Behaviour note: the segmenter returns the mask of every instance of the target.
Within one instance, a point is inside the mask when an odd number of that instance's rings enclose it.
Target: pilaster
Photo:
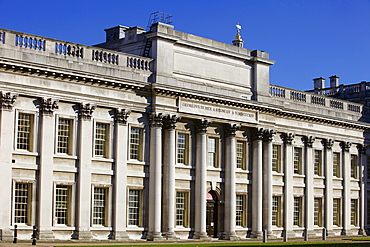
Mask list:
[[[40,134],[39,138],[40,142],[39,157],[38,186],[38,231],[39,229],[38,238],[41,240],[53,240],[54,238],[52,230],[53,210],[53,169],[54,139],[55,127],[54,112],[58,107],[58,102],[54,101],[50,98],[46,99],[42,98],[40,108],[41,117],[40,126]]]
[[[14,144],[13,140],[14,134],[14,126],[15,112],[13,109],[14,104],[17,98],[16,94],[2,92],[0,95],[1,104],[0,105],[0,128],[1,132],[0,139],[0,155],[1,177],[0,181],[1,195],[0,206],[1,210],[0,219],[0,227],[2,230],[2,241],[9,241],[13,240],[13,235],[9,225],[13,225],[13,220],[11,217],[12,207],[11,209],[12,179],[12,156]]]
[[[162,186],[162,132],[163,118],[164,116],[160,113],[151,113],[150,118],[150,153],[149,176],[149,206],[149,229],[147,239],[152,241],[161,240],[162,238],[161,227],[161,223],[162,189],[161,184]]]
[[[342,231],[342,235],[349,235],[351,234],[350,230],[351,202],[350,188],[351,172],[350,170],[351,166],[351,159],[349,151],[352,144],[352,143],[342,141],[340,145],[342,149],[342,156],[343,186],[343,190],[342,195],[343,193],[342,202],[343,207],[342,214],[343,221],[342,227],[343,227]]]
[[[207,138],[206,134],[207,130],[211,123],[212,122],[206,119],[199,119],[195,121],[195,126],[197,134],[196,141],[196,161],[195,192],[195,198],[197,199],[195,203],[195,228],[194,239],[207,239],[206,226],[206,206],[207,184],[207,171],[206,167],[207,163],[207,155],[206,142]]]
[[[225,238],[231,240],[235,240],[239,239],[236,235],[235,231],[236,221],[236,211],[235,213],[236,205],[235,178],[236,160],[236,141],[235,134],[236,136],[236,131],[240,129],[240,125],[236,124],[225,124],[224,127],[226,139],[226,145],[225,162],[226,160],[225,169],[225,215],[225,228],[224,230],[225,234]]]
[[[114,147],[114,159],[115,163],[114,170],[113,201],[113,239],[121,241],[129,240],[129,237],[126,231],[127,217],[127,175],[126,177],[127,169],[127,152],[123,151],[128,149],[128,138],[127,119],[130,115],[130,111],[123,109],[116,109],[114,117],[115,124]]]

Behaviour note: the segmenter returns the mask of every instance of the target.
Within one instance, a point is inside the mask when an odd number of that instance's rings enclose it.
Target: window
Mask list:
[[[245,227],[245,196],[243,195],[236,195],[236,226],[238,226]]]
[[[351,225],[356,226],[357,226],[358,222],[357,211],[358,213],[358,200],[356,199],[351,199]]]
[[[188,135],[183,133],[178,133],[177,140],[177,163],[188,165]]]
[[[273,196],[272,199],[272,225],[279,227],[281,227],[281,196]]]
[[[237,141],[236,144],[236,152],[237,164],[237,168],[242,169],[246,169],[245,149],[246,143],[243,141]]]
[[[176,226],[180,226],[187,227],[187,201],[188,193],[186,192],[176,192]]]
[[[367,156],[367,178],[370,179],[370,156]]]
[[[107,158],[108,156],[108,132],[108,128],[109,130],[108,124],[100,123],[96,123],[95,132],[95,156]]]
[[[31,224],[31,201],[32,197],[31,194],[31,189],[32,185],[28,183],[15,183],[14,198],[14,223],[26,224],[27,225]]]
[[[314,174],[320,176],[322,176],[322,151],[320,150],[315,150],[314,153]]]
[[[17,136],[17,149],[23,150],[32,151],[32,141],[33,121],[33,116],[34,115],[30,114],[19,113],[18,117]]]
[[[358,171],[358,166],[357,161],[358,163],[357,156],[358,155],[351,155],[351,177],[356,179],[358,178],[358,174],[357,169]]]
[[[369,227],[370,223],[370,199],[367,199],[367,224]]]
[[[57,149],[57,153],[66,154],[71,154],[71,142],[72,136],[71,138],[72,130],[72,121],[71,119],[59,118],[58,121],[58,126]]]
[[[141,150],[142,140],[142,129],[133,127],[132,129],[131,127],[130,140],[130,159],[132,159],[142,161],[142,154]]]
[[[139,190],[129,190],[128,207],[128,225],[140,226],[140,203],[141,199],[140,197],[141,191]]]
[[[66,225],[70,225],[70,211],[71,191],[71,187],[67,185],[56,185],[55,194],[55,223],[57,224]]]
[[[333,201],[333,225],[337,226],[341,226],[341,220],[340,216],[341,208],[341,199],[337,198],[334,198]]]
[[[340,153],[333,153],[333,175],[334,177],[338,177],[338,179],[341,175],[340,168]]]
[[[303,212],[302,203],[302,197],[294,197],[294,204],[293,221],[293,225],[296,226],[302,226],[302,210]]]
[[[314,198],[314,225],[317,226],[321,227],[322,225],[322,198]]]
[[[281,171],[281,146],[279,145],[273,145],[272,148],[272,171],[274,171],[280,173]]]
[[[107,198],[107,188],[95,187],[94,188],[94,194],[93,213],[93,225],[106,225],[106,218]]]
[[[208,166],[211,167],[217,167],[218,158],[217,155],[217,139],[215,138],[209,137],[208,140]]]
[[[302,174],[302,148],[296,148],[298,147],[294,148],[294,173],[297,174]]]

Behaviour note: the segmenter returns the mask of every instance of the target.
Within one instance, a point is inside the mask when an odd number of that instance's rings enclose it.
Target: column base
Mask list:
[[[149,234],[148,232],[147,240],[150,241],[159,241],[163,240],[162,234],[159,232],[150,232]]]
[[[270,239],[277,239],[276,235],[273,234],[273,231],[268,231],[267,234],[267,238]]]
[[[209,238],[206,232],[195,232],[193,238],[194,239],[206,240],[210,239],[210,236]]]
[[[9,229],[2,229],[2,241],[12,241],[14,240],[14,236],[12,231]]]
[[[129,241],[130,239],[126,231],[115,231],[114,233],[113,231],[113,236],[112,236],[114,240],[125,241]]]
[[[263,232],[261,231],[253,231],[252,230],[251,235],[252,238],[261,239],[263,238]]]
[[[290,238],[296,238],[296,235],[294,231],[292,230],[286,230],[286,232],[285,232],[287,236],[288,240]],[[282,235],[284,238],[284,231]]]
[[[50,230],[39,230],[38,233],[38,240],[40,240],[51,241],[55,239],[55,238],[52,231]]]
[[[314,230],[308,230],[308,238],[315,238],[316,236],[316,234]]]
[[[75,239],[82,240],[90,240],[92,239],[92,235],[90,231],[75,231],[73,238]]]
[[[330,237],[334,237],[335,235],[335,234],[334,230],[327,230],[327,236]]]
[[[172,232],[168,232],[164,233],[163,238],[165,238],[167,240],[175,240],[179,239],[173,231]]]
[[[236,241],[241,239],[236,235],[236,233],[234,232],[228,232],[230,233],[225,233],[224,237],[223,238],[223,239],[227,240]]]
[[[359,229],[358,234],[359,235],[363,236],[367,236],[366,231],[363,229]]]
[[[349,236],[353,235],[353,232],[349,229],[342,229],[341,234],[341,235],[345,236]]]

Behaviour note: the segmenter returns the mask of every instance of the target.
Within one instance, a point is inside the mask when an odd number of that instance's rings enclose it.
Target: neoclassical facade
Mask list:
[[[261,238],[265,229],[269,238],[281,238],[283,233],[290,237],[321,236],[324,228],[329,236],[366,234],[369,226],[367,180],[368,148],[370,127],[367,107],[361,104],[276,86],[269,84],[269,69],[274,63],[266,52],[243,48],[239,33],[231,45],[174,30],[173,26],[156,22],[148,32],[140,28],[119,26],[107,29],[107,42],[94,46],[86,46],[8,30],[0,29],[0,164],[2,173],[0,210],[0,226],[3,241],[11,241],[16,227],[19,239],[30,239],[33,226],[37,227],[39,240],[146,239],[150,240],[219,238],[233,240],[249,238]]]

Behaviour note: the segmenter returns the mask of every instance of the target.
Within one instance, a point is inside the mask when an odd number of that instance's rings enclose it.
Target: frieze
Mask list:
[[[258,123],[257,117],[257,113],[252,111],[247,111],[234,107],[221,106],[218,104],[206,104],[203,102],[197,102],[193,101],[181,100],[179,103],[179,112],[181,112],[199,115],[210,117],[222,118],[223,119],[234,120],[239,122]]]

